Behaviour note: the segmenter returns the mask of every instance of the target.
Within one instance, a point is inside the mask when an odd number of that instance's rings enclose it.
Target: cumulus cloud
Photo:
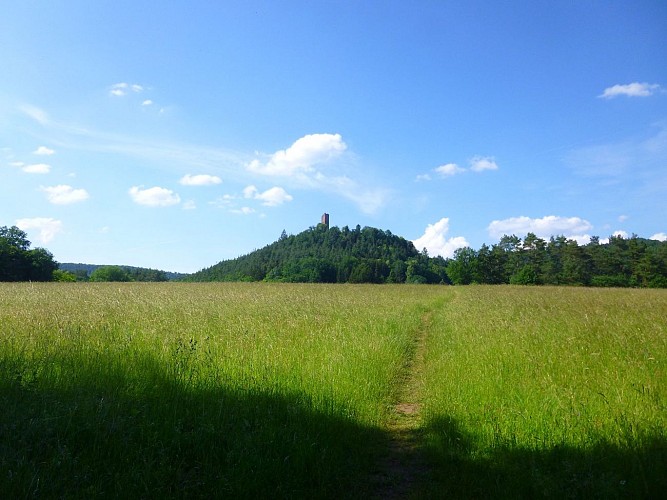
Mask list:
[[[51,171],[51,166],[43,163],[36,164],[26,165],[22,167],[22,170],[27,173],[36,174],[47,174]]]
[[[43,156],[49,156],[54,154],[55,152],[56,151],[45,146],[39,146],[33,153],[33,154]]]
[[[37,218],[28,218],[18,219],[16,222],[16,226],[28,233],[34,230],[38,231],[38,241],[45,244],[53,240],[58,233],[62,231],[62,221],[51,218],[43,218],[39,217]]]
[[[83,201],[89,198],[89,195],[85,189],[75,189],[68,185],[56,185],[58,186],[45,187],[41,187],[40,190],[46,193],[48,201],[54,204],[66,205]]]
[[[247,198],[260,200],[264,206],[278,206],[286,202],[292,201],[293,197],[286,192],[282,187],[273,187],[263,192],[259,192],[257,188],[253,185],[251,185],[244,188],[243,193],[244,197]]]
[[[443,218],[433,224],[428,224],[424,234],[412,242],[419,251],[425,247],[431,256],[441,256],[447,258],[453,257],[455,250],[461,248],[470,246],[464,237],[458,237],[446,238],[449,231],[449,218]]]
[[[469,160],[470,166],[470,170],[477,172],[481,172],[487,170],[496,170],[499,168],[493,157],[489,157],[475,156]]]
[[[198,186],[213,185],[222,183],[221,177],[216,176],[207,174],[203,174],[193,175],[187,174],[179,180],[179,184],[190,186]]]
[[[519,236],[524,236],[530,232],[543,239],[558,235],[563,235],[569,238],[577,240],[591,238],[585,234],[593,228],[591,223],[578,217],[562,217],[553,215],[535,219],[524,216],[510,218],[502,220],[495,220],[490,223],[487,229],[490,236],[497,239],[505,235],[515,234]]]
[[[128,192],[135,203],[146,206],[157,207],[162,207],[174,205],[180,203],[180,199],[179,195],[168,189],[160,187],[154,187],[146,189],[141,189],[141,186],[133,186]]]
[[[667,233],[663,232],[659,232],[651,236],[649,239],[663,242],[667,241]]]
[[[629,84],[618,84],[604,89],[603,93],[598,96],[600,98],[611,99],[619,96],[638,97],[645,97],[650,96],[661,89],[660,84],[654,84],[634,82]]]
[[[289,148],[275,152],[265,164],[256,159],[249,163],[247,167],[249,171],[263,175],[278,176],[290,176],[313,171],[315,166],[330,160],[342,154],[347,148],[340,134],[311,134],[303,137],[294,142]]]
[[[433,170],[442,177],[447,177],[451,176],[465,172],[466,169],[461,167],[454,163],[448,163],[437,167]]]

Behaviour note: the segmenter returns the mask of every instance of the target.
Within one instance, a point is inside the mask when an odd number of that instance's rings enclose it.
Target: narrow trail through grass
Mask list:
[[[394,401],[390,410],[390,415],[385,429],[389,436],[388,446],[372,479],[374,498],[391,499],[411,498],[426,479],[429,471],[423,452],[422,434],[420,430],[421,392],[423,365],[428,336],[434,311],[431,309],[422,315],[420,325],[414,335],[413,343],[397,381]]]

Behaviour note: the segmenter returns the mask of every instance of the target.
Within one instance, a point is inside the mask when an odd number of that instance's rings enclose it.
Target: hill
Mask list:
[[[318,225],[296,235],[287,235],[284,231],[277,241],[263,248],[237,258],[220,262],[187,277],[186,281],[259,281],[296,282],[351,283],[437,283],[448,282],[445,270],[445,260],[441,258],[429,258],[427,254],[418,252],[410,241],[386,231],[370,227],[350,229],[346,226],[341,229],[323,224]]]

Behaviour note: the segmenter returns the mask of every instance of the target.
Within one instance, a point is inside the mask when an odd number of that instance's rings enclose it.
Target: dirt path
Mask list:
[[[390,437],[387,451],[378,465],[378,469],[372,480],[374,498],[391,499],[411,498],[415,493],[415,489],[425,478],[428,473],[428,468],[422,454],[419,424],[421,406],[419,400],[423,365],[426,346],[426,339],[430,327],[432,311],[422,315],[420,329],[415,333],[413,351],[406,361],[399,380],[390,418],[386,429]]]

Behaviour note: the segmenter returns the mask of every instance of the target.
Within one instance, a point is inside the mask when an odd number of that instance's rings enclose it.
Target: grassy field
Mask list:
[[[409,395],[418,402],[417,435],[429,468],[423,484],[414,484],[414,496],[432,497],[541,496],[652,496],[667,488],[667,292],[660,290],[600,290],[561,288],[227,284],[73,284],[1,284],[0,289],[0,491],[9,498],[119,496],[142,497],[366,497],[375,493],[372,478],[391,438],[391,415],[409,366],[421,379]],[[422,344],[419,366],[413,366],[417,338]]]

